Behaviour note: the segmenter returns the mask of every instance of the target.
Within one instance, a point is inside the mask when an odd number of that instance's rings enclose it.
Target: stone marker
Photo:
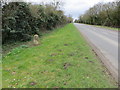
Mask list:
[[[39,45],[39,37],[36,33],[33,38],[33,41],[34,45]]]

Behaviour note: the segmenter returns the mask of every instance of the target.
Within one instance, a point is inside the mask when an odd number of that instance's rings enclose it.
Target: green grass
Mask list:
[[[107,29],[114,30],[118,31],[120,29],[112,27],[104,26],[94,25],[97,27],[106,28]]]
[[[2,55],[0,51],[0,89],[2,89]]]
[[[114,81],[108,74],[102,64],[96,58],[90,47],[89,47],[84,39],[80,34],[73,24],[68,24],[62,28],[54,30],[50,33],[43,36],[40,40],[41,45],[32,47],[21,46],[14,49],[6,55],[3,59],[3,88],[108,88],[117,87],[115,82]]]
[[[28,44],[28,42],[16,42],[12,43],[8,43],[3,45],[2,48],[2,55],[4,56],[10,51],[16,47],[18,47],[24,44]]]
[[[119,31],[120,29],[118,28],[105,26],[99,25],[97,25],[85,24],[88,25],[99,27],[104,28],[111,30]]]

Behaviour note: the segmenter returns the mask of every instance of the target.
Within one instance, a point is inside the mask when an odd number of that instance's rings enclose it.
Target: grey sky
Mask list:
[[[65,0],[66,2],[66,4],[64,6],[64,10],[66,15],[71,14],[74,19],[79,17],[79,15],[84,14],[86,10],[87,10],[91,7],[98,3],[99,2],[110,2],[115,0]]]
[[[70,15],[68,14],[72,15],[73,18],[76,19],[82,14],[84,14],[86,10],[87,10],[91,7],[100,2],[111,2],[115,0],[59,0],[64,2],[64,4],[62,9],[65,13],[65,15]],[[24,1],[31,2],[37,2],[35,3],[44,2],[49,2],[54,0],[26,0]]]

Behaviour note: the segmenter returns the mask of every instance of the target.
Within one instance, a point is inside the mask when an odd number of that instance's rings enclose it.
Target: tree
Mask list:
[[[104,3],[99,3],[95,5],[88,10],[87,10],[85,14],[80,16],[79,19],[80,22],[89,24],[100,25],[104,25],[109,26],[116,27],[120,26],[117,24],[120,23],[119,19],[119,15],[117,14],[119,14],[119,10],[120,6],[119,4],[120,2],[118,1],[114,2]]]

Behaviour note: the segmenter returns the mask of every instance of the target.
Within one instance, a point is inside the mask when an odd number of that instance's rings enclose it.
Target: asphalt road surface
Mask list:
[[[117,75],[118,73],[118,32],[116,31],[111,30],[104,28],[91,25],[82,24],[74,23],[74,24],[83,35],[85,37],[96,47],[97,47],[98,50],[99,48],[100,53],[102,53],[106,59],[105,60],[104,58],[105,62],[109,62],[110,63],[109,67],[113,69],[115,74],[116,74],[115,77],[119,76]]]

